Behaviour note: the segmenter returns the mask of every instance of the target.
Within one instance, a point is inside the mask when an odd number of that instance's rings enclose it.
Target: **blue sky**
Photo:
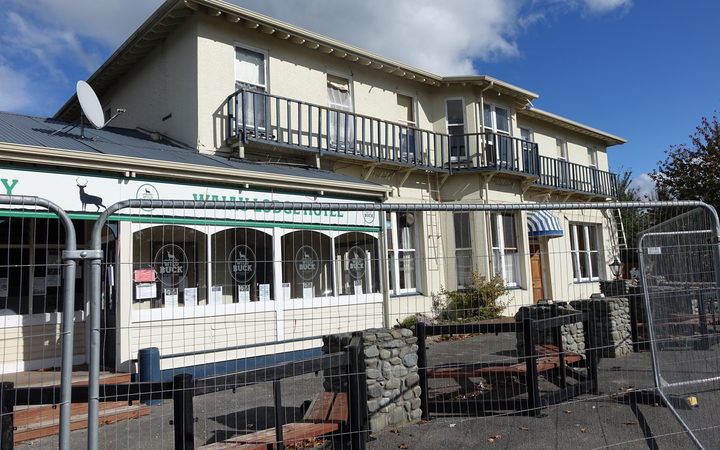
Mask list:
[[[685,143],[702,116],[711,116],[720,104],[720,65],[716,22],[720,14],[720,1],[702,0],[681,3],[669,0],[417,0],[365,0],[233,0],[234,3],[439,74],[448,75],[479,73],[490,75],[540,94],[535,106],[629,139],[630,143],[608,150],[612,169],[631,168],[641,186],[670,145]],[[156,0],[0,0],[0,110],[50,116],[73,94],[75,80],[87,78],[161,2]]]

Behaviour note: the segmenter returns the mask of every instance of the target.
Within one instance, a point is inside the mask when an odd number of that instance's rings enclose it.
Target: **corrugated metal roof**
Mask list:
[[[234,169],[279,175],[345,182],[370,186],[379,186],[374,183],[333,172],[317,169],[253,162],[232,158],[201,154],[195,150],[180,147],[167,142],[152,140],[145,134],[135,130],[107,127],[99,131],[88,125],[84,132],[86,139],[80,139],[80,129],[75,124],[57,120],[0,111],[0,142],[109,155],[191,164],[210,168]]]

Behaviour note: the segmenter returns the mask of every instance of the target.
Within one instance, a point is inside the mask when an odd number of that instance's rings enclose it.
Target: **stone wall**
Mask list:
[[[419,385],[417,346],[417,339],[409,329],[370,329],[363,332],[363,350],[365,358],[367,391],[368,395],[367,402],[371,432],[378,432],[389,426],[396,426],[418,420],[422,413],[420,407],[420,397],[421,389]],[[324,388],[329,391],[342,392],[347,390],[347,371],[344,367],[342,371],[325,371]],[[323,352],[328,353],[342,351],[345,346],[349,344],[351,338],[350,334],[323,336]]]
[[[633,350],[632,345],[629,302],[627,298],[609,297],[607,298],[574,301],[570,304],[577,310],[585,311],[589,309],[593,311],[595,344],[600,349],[599,356],[604,357],[620,357],[630,354]]]
[[[553,317],[553,308],[557,308],[557,314],[562,315],[566,315],[573,314],[577,312],[573,307],[565,303],[557,303],[551,306],[540,304],[523,307],[516,313],[515,317],[516,321],[521,322],[527,317],[537,320]],[[584,355],[585,351],[585,342],[583,324],[579,322],[574,324],[563,325],[561,328],[561,337],[564,350],[571,351],[579,354]],[[546,329],[539,332],[536,337],[536,344],[554,344],[552,329]],[[517,348],[518,356],[524,355],[524,350],[523,345],[524,341],[522,329],[517,332]]]

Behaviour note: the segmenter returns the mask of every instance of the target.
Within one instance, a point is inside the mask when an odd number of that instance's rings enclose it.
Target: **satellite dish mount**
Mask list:
[[[96,94],[90,85],[83,80],[79,80],[76,85],[76,91],[78,100],[82,110],[80,120],[80,137],[85,140],[84,129],[84,117],[97,129],[101,129],[118,116],[127,110],[119,108],[116,113],[109,120],[105,121],[105,117],[99,100]]]

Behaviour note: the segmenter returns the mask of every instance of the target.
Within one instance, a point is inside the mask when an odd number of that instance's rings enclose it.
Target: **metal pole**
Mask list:
[[[60,396],[59,449],[64,450],[70,448],[70,430],[72,375],[74,332],[74,309],[76,260],[82,257],[77,253],[75,231],[71,220],[64,210],[54,203],[38,197],[13,195],[14,196],[0,195],[0,204],[40,206],[57,215],[66,234],[64,250],[62,256],[64,264],[63,277],[63,305],[61,331],[61,361]]]

